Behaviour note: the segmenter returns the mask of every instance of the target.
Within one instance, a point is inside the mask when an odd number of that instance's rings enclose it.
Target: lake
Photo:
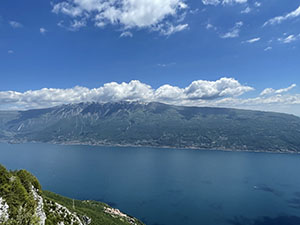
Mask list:
[[[129,214],[138,218],[149,225],[193,225],[197,224],[210,225],[300,225],[300,194],[300,155],[283,154],[231,152],[169,149],[118,147],[81,146],[71,146],[47,144],[0,144],[0,163],[10,169],[26,169],[38,177],[44,189],[52,191],[65,196],[82,200],[86,199],[102,201]]]

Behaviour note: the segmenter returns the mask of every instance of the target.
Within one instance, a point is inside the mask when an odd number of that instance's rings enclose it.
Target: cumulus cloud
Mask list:
[[[261,92],[261,93],[258,97],[248,98],[235,98],[231,97],[220,99],[209,104],[210,106],[229,107],[247,109],[255,110],[270,111],[286,113],[294,114],[300,117],[300,94],[292,94],[288,92],[297,86],[294,84],[286,88],[279,89],[267,88]]]
[[[298,17],[299,15],[300,17],[300,5],[297,9],[283,16],[279,16],[272,18],[265,22],[263,26],[270,25],[280,24],[281,23],[286,20]]]
[[[286,113],[291,113],[300,116],[300,94],[296,94],[292,95],[288,94],[282,94],[282,95],[260,96],[259,97],[242,99],[240,98],[226,98],[213,102],[213,104],[209,104],[209,106],[228,107],[247,109],[255,110],[270,111]]]
[[[154,89],[149,85],[136,80],[126,83],[117,83],[115,82],[107,83],[100,87],[91,89],[84,87],[77,86],[73,88],[65,89],[44,88],[39,90],[30,90],[25,92],[7,91],[0,92],[0,110],[15,109],[21,109],[44,108],[64,104],[84,102],[101,102],[132,101],[151,102],[155,101],[169,104],[189,106],[199,106],[222,107],[237,108],[268,111],[275,111],[279,112],[292,113],[300,116],[300,94],[291,94],[290,91],[296,87],[296,83],[286,88],[277,89],[269,88],[264,89],[257,97],[246,98],[242,95],[255,89],[250,86],[242,84],[233,78],[227,78],[225,77],[215,81],[200,80],[194,81],[189,85],[185,87],[179,87],[166,84]]]
[[[226,33],[221,35],[220,37],[225,39],[230,38],[234,38],[239,37],[240,30],[243,25],[243,22],[241,21],[239,22],[237,22],[234,27],[230,29],[230,31]]]
[[[263,90],[260,94],[260,96],[272,95],[277,94],[281,94],[289,91],[296,87],[296,84],[292,84],[292,85],[286,88],[278,89],[276,90],[272,88],[267,88]]]
[[[152,88],[151,86],[136,80],[134,80],[128,83],[117,83],[115,82],[107,83],[100,87],[91,89],[84,87],[77,86],[69,89],[63,89],[45,88],[38,90],[30,90],[25,92],[7,91],[0,92],[0,104],[3,109],[15,108],[22,109],[48,107],[68,103],[91,102],[89,101],[102,102],[129,101],[137,101],[150,102],[155,101],[183,105],[195,105],[206,102],[228,97],[237,97],[247,92],[254,90],[252,87],[240,84],[238,81],[232,78],[221,78],[221,79],[214,81],[201,80],[193,81],[189,86],[182,88],[166,84],[156,89]]]
[[[185,93],[188,99],[214,99],[226,96],[239,96],[245,93],[246,92],[253,90],[253,88],[248,86],[244,86],[242,85],[236,80],[232,78],[221,78],[220,80],[214,81],[207,81],[203,80],[193,81],[189,86],[185,88]]]
[[[140,1],[132,0],[69,0],[58,3],[53,6],[52,12],[59,14],[64,14],[70,16],[73,22],[73,29],[76,24],[78,28],[86,25],[87,20],[92,22],[96,27],[103,27],[109,24],[121,26],[126,29],[137,28],[150,28],[150,30],[160,30],[158,29],[153,29],[166,24],[166,22],[170,23],[170,18],[175,18],[184,15],[184,11],[188,8],[184,0],[138,0]],[[181,25],[172,25],[171,27],[177,27]],[[177,29],[176,31],[181,31]]]
[[[14,28],[21,28],[24,26],[22,24],[16,21],[9,21],[10,26]]]

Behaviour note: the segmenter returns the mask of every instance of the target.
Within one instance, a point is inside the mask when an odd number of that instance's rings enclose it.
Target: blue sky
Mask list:
[[[24,1],[10,0],[2,0],[0,10],[0,109],[21,109],[45,107],[65,103],[84,101],[105,101],[128,100],[159,101],[172,104],[245,108],[285,112],[300,115],[300,90],[297,86],[300,82],[300,1],[292,0],[158,0],[55,0],[51,1],[29,0]]]

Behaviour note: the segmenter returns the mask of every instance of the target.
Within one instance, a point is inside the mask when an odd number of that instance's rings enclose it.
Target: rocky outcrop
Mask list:
[[[93,201],[81,201],[67,198],[48,191],[42,191],[41,186],[37,178],[25,170],[13,171],[9,171],[0,164],[0,225],[55,225],[105,225],[109,224],[122,225],[143,225],[143,223],[121,212],[117,209],[110,208],[109,206],[104,203]]]
[[[68,224],[73,225],[84,225],[77,215],[76,214],[71,212],[65,207],[55,202],[51,201],[47,201],[46,205],[47,204],[50,204],[51,206],[49,213],[54,215],[55,216],[59,218],[62,218],[62,221],[59,222],[60,225],[65,225],[64,219],[67,218],[68,222]]]
[[[5,222],[9,219],[9,216],[8,211],[9,207],[8,205],[2,197],[0,197],[0,224],[4,223]]]
[[[44,211],[44,207],[43,198],[38,194],[38,190],[36,189],[32,186],[32,193],[34,198],[37,203],[36,211],[35,213],[38,218],[39,218],[39,225],[45,225],[46,218],[47,218],[45,213]]]

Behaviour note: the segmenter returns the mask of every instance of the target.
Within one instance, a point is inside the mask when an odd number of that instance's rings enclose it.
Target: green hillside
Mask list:
[[[268,112],[222,108],[196,107],[187,107],[175,106],[157,103],[120,102],[114,103],[83,103],[58,106],[53,108],[13,112],[0,112],[0,140],[12,142],[42,142],[72,144],[119,145],[164,147],[233,150],[245,150],[291,152],[300,152],[300,118],[292,115]]]
[[[82,201],[70,199],[53,193],[48,191],[42,191],[39,182],[35,177],[25,170],[13,171],[9,171],[4,167],[0,165],[0,225],[60,225],[58,224],[70,225],[143,225],[140,221],[117,210],[112,208],[106,204],[94,201]]]

